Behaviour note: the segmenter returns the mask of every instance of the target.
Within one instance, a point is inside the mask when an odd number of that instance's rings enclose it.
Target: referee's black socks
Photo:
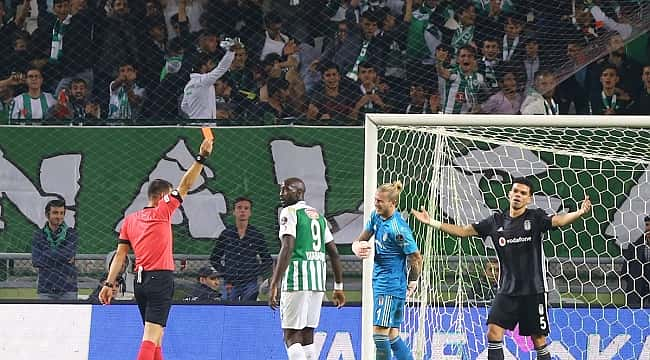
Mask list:
[[[501,341],[488,341],[488,360],[504,360],[503,346],[503,342]]]
[[[551,356],[550,352],[547,347],[548,344],[545,344],[540,347],[536,347],[535,349],[537,353],[537,359],[540,360],[551,360]]]

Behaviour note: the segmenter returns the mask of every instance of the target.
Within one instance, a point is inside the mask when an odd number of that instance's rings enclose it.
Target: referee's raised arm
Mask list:
[[[177,188],[179,195],[183,198],[186,196],[190,188],[200,174],[203,167],[203,164],[212,151],[213,143],[213,139],[204,139],[200,147],[199,154],[195,157],[195,161],[187,171],[181,180]]]

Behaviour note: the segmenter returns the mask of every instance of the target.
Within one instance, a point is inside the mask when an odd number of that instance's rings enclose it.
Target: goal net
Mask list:
[[[631,118],[620,120],[568,117],[504,117],[486,116],[458,117],[439,115],[411,117],[404,115],[372,115],[366,121],[365,207],[366,217],[372,210],[372,197],[378,184],[401,180],[405,186],[398,207],[409,221],[424,259],[424,264],[418,291],[407,303],[402,335],[410,346],[416,359],[487,359],[486,321],[488,308],[496,290],[498,266],[493,246],[499,246],[497,239],[457,238],[423,225],[408,214],[409,209],[424,206],[434,218],[444,222],[464,225],[480,221],[496,211],[508,209],[507,194],[513,178],[525,177],[534,184],[532,207],[543,208],[548,214],[575,211],[588,194],[593,204],[592,212],[571,225],[549,232],[544,241],[549,304],[550,348],[553,355],[563,359],[646,359],[650,354],[650,346],[643,346],[648,333],[648,313],[629,309],[640,307],[649,294],[634,259],[643,245],[644,217],[650,209],[648,190],[650,133],[647,119]],[[530,339],[521,337],[516,330],[506,333],[504,346],[506,359],[535,358]],[[372,263],[370,259],[364,265],[364,298],[363,339],[372,339],[372,293],[370,282]],[[371,340],[363,343],[363,359],[371,359],[374,345]]]

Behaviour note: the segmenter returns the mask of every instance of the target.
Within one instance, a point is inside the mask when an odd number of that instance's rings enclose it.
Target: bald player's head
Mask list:
[[[284,180],[281,185],[280,193],[280,197],[281,203],[283,207],[289,206],[304,200],[304,196],[306,189],[304,182],[298,178],[292,177]]]

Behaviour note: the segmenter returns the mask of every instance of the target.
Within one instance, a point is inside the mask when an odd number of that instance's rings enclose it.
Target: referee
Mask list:
[[[549,327],[547,303],[546,259],[544,254],[542,240],[548,231],[572,223],[591,210],[591,203],[587,195],[580,208],[573,212],[548,216],[542,209],[527,209],[533,198],[531,181],[523,178],[514,179],[512,187],[508,194],[510,206],[507,213],[496,213],[477,223],[462,226],[445,223],[432,219],[423,207],[421,211],[411,210],[415,217],[422,222],[451,235],[462,237],[481,236],[485,242],[492,241],[499,260],[500,272],[497,295],[493,301],[487,318],[488,332],[488,360],[503,360],[504,356],[502,343],[505,329],[513,330],[518,322],[521,335],[531,337],[539,360],[551,360],[551,355],[547,347],[546,338],[549,333]]]
[[[144,325],[144,334],[137,360],[163,360],[161,345],[163,333],[171,306],[174,289],[173,271],[174,267],[171,220],[172,216],[201,172],[205,159],[212,152],[213,141],[205,139],[201,144],[199,154],[180,182],[176,190],[172,190],[172,184],[165,180],[157,179],[151,182],[148,189],[148,205],[143,209],[127,215],[121,227],[116,254],[110,268],[108,277],[98,296],[102,304],[110,304],[113,294],[116,278],[128,253],[129,248],[133,249],[136,259],[135,263],[136,277],[134,285],[135,296]]]

